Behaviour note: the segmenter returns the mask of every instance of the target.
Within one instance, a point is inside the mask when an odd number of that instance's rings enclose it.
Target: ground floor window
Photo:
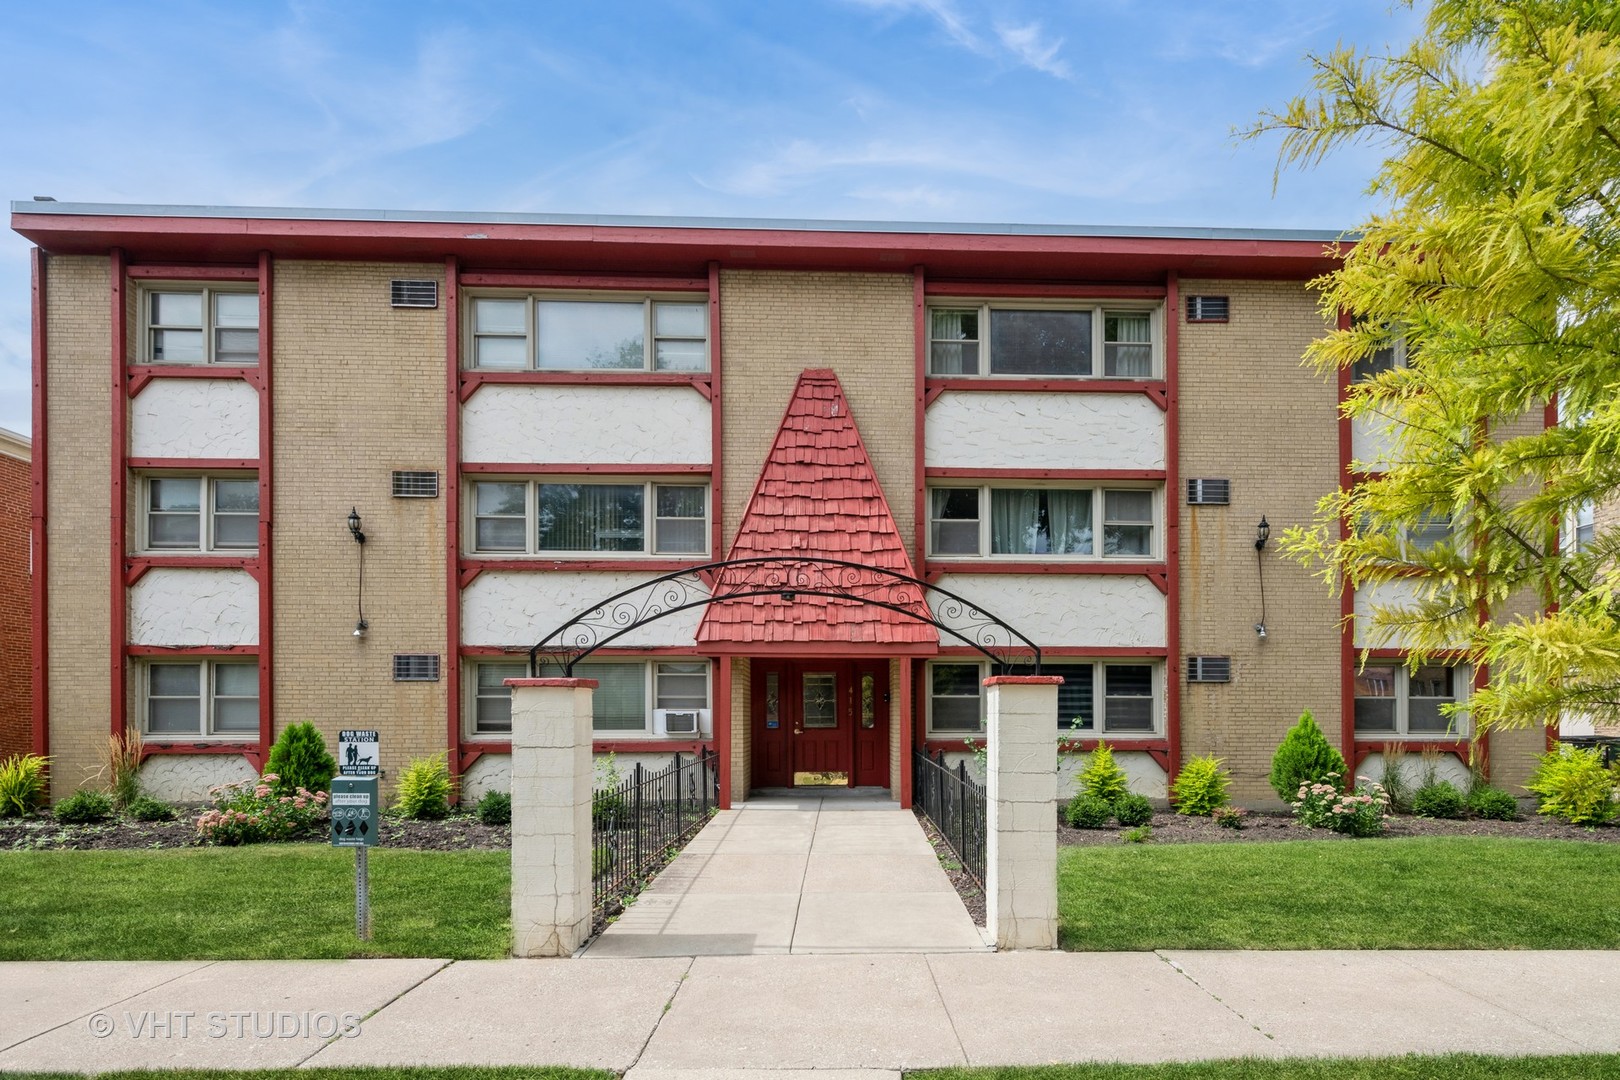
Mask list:
[[[1398,661],[1368,662],[1356,673],[1354,681],[1354,715],[1356,736],[1409,735],[1419,737],[1464,737],[1467,733],[1466,716],[1447,713],[1447,707],[1465,702],[1471,669],[1460,665],[1424,665],[1413,670]]]
[[[1064,734],[1120,736],[1151,736],[1161,731],[1162,665],[1154,662],[1089,661],[1044,663],[1041,673],[1062,676],[1055,722]],[[939,661],[928,664],[928,732],[940,735],[972,735],[984,731],[984,695],[982,683],[989,673],[989,664],[972,661]]]
[[[142,665],[144,731],[151,736],[257,736],[259,728],[259,673],[257,660],[199,660],[186,662],[156,661]]]
[[[635,736],[655,734],[657,710],[706,710],[710,708],[710,663],[702,659],[664,660],[613,660],[583,662],[574,668],[574,677],[592,679],[600,683],[593,696],[593,732],[607,736]],[[471,713],[472,734],[490,736],[511,734],[511,692],[504,680],[527,676],[527,665],[521,662],[481,661],[473,665]]]

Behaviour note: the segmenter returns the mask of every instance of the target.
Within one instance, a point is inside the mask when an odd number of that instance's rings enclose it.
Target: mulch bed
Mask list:
[[[932,844],[945,872],[976,925],[983,928],[986,923],[986,898],[980,887],[962,867],[961,862],[932,824],[923,814],[918,813],[916,817],[928,840]]]
[[[1324,829],[1307,829],[1298,825],[1290,814],[1283,812],[1252,812],[1244,818],[1241,830],[1218,826],[1211,818],[1185,816],[1166,811],[1155,812],[1148,843],[1235,843],[1307,840],[1356,840],[1352,837]],[[1620,843],[1620,826],[1606,825],[1590,827],[1569,825],[1532,814],[1519,821],[1469,820],[1441,820],[1395,815],[1388,820],[1384,837],[1453,836],[1483,836],[1586,841]],[[1059,823],[1058,844],[1070,846],[1119,845],[1126,830],[1117,825],[1101,829],[1074,829]]]
[[[179,819],[172,822],[142,823],[123,819],[99,824],[85,825],[62,824],[45,815],[21,819],[0,819],[0,850],[143,850],[206,846],[198,843],[194,823],[200,808],[182,811]],[[380,847],[425,850],[498,850],[510,848],[511,826],[489,826],[470,815],[454,815],[442,821],[433,822],[383,818],[380,837]],[[308,842],[325,842],[325,833],[316,833]]]

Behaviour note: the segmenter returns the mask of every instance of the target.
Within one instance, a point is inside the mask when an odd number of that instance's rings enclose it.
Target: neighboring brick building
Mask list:
[[[1379,651],[1355,674],[1357,601],[1332,597],[1304,568],[1255,545],[1262,517],[1274,530],[1309,521],[1315,500],[1378,455],[1373,436],[1338,418],[1339,389],[1299,362],[1324,325],[1306,281],[1332,267],[1327,234],[1242,230],[1157,230],[353,213],[15,203],[12,227],[36,244],[36,437],[47,463],[39,564],[49,586],[38,639],[50,658],[36,710],[47,725],[59,796],[96,768],[109,730],[138,724],[148,741],[147,786],[178,799],[254,769],[287,723],[381,728],[387,773],[412,757],[446,750],[469,795],[508,783],[506,678],[523,672],[529,648],[577,614],[622,591],[633,595],[575,634],[616,636],[578,671],[599,679],[597,748],[633,761],[716,745],[732,799],[763,783],[847,781],[909,795],[908,751],[926,745],[961,754],[980,724],[980,680],[1019,632],[1065,680],[1059,714],[1085,748],[1106,737],[1141,791],[1159,798],[1187,755],[1216,752],[1231,765],[1241,801],[1269,802],[1268,759],[1284,731],[1306,707],[1367,771],[1390,740],[1468,754],[1468,735],[1436,722],[1442,702],[1467,698],[1473,674],[1444,664],[1407,674],[1396,651]],[[803,562],[767,587],[738,568],[682,579],[693,565],[764,552]],[[1544,737],[1497,736],[1491,766],[1512,781]],[[353,507],[366,541],[357,545],[345,521]],[[671,574],[656,598],[635,590]]]
[[[31,664],[33,656],[31,626],[32,605],[30,564],[31,448],[28,438],[0,427],[0,760],[15,754],[28,752],[32,747]]]

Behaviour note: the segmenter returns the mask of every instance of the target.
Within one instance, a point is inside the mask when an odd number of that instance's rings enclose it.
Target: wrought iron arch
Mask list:
[[[789,601],[798,595],[819,596],[883,608],[931,625],[989,658],[999,674],[1014,674],[1021,667],[1039,675],[1042,651],[1033,641],[1000,618],[954,592],[897,571],[839,559],[778,556],[726,560],[693,566],[640,583],[574,615],[529,650],[530,676],[539,676],[542,662],[554,663],[568,677],[582,659],[643,625],[680,612],[717,603],[773,596]]]

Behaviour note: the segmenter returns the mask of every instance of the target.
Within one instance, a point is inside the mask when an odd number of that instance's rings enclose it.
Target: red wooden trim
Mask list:
[[[913,660],[902,658],[898,664],[899,674],[898,700],[900,704],[900,782],[898,796],[901,809],[910,809],[914,802],[912,757],[916,743],[916,719]]]
[[[157,646],[128,644],[124,651],[127,656],[135,657],[190,656],[213,656],[254,655],[268,657],[269,652],[260,645],[218,646]]]
[[[923,398],[924,411],[936,401],[943,394],[944,390],[938,386],[926,388]]]
[[[259,367],[238,365],[224,366],[213,366],[201,364],[180,365],[176,364],[143,364],[137,360],[130,363],[127,379],[129,398],[137,397],[155,378],[194,379],[240,379],[259,386],[264,375]],[[261,353],[264,349],[263,340],[267,325],[261,318]]]
[[[486,558],[470,554],[462,560],[460,566],[463,571],[479,570],[526,571],[593,571],[616,570],[655,573],[662,573],[691,568],[704,564],[690,559],[663,559],[640,557],[629,557],[622,559],[595,559],[591,558],[561,559],[537,556],[522,558]]]
[[[592,739],[592,753],[670,753],[696,754],[714,745],[708,740],[666,741],[657,737],[643,739]],[[511,754],[511,740],[485,740],[469,739],[458,743],[457,749],[466,766],[485,754]]]
[[[562,477],[576,475],[607,475],[628,477],[677,475],[682,476],[704,476],[712,473],[711,465],[706,463],[668,463],[650,464],[592,463],[533,463],[463,462],[460,467],[462,473],[473,474],[550,475]]]
[[[1060,676],[1038,675],[1028,676],[991,676],[982,680],[983,686],[988,687],[1003,685],[1043,685],[1060,686],[1066,681]]]
[[[1044,379],[1009,376],[981,376],[977,377],[956,376],[952,377],[929,377],[926,384],[930,390],[975,392],[1031,392],[1147,394],[1163,409],[1165,384],[1158,380],[1133,380],[1091,377],[1053,378]]]
[[[733,748],[732,713],[733,663],[730,657],[723,657],[718,660],[712,713],[714,736],[719,758],[718,769],[719,808],[730,809],[732,804]]]
[[[483,572],[484,567],[479,565],[459,569],[459,587],[464,590]],[[459,604],[459,597],[455,602]]]
[[[1056,298],[1071,299],[1133,299],[1160,300],[1166,297],[1166,287],[1158,285],[1108,284],[1091,284],[1080,282],[1016,282],[994,281],[932,280],[927,283],[926,292],[930,296],[997,299],[1001,298],[1028,299]]]
[[[1340,665],[1341,751],[1354,768],[1354,675],[1356,664],[1354,602],[1354,591],[1346,581],[1342,584],[1340,600]],[[1342,367],[1337,373],[1337,399],[1339,403],[1338,436],[1340,486],[1342,490],[1352,489],[1359,480],[1350,470],[1352,455],[1352,434],[1350,419],[1343,415],[1342,407],[1348,396],[1352,370]],[[1341,309],[1338,316],[1337,329],[1346,331],[1352,325],[1350,312]],[[1339,532],[1341,541],[1349,537],[1349,520],[1341,520]]]
[[[1417,753],[1428,747],[1456,755],[1465,765],[1469,762],[1470,739],[1436,739],[1432,740],[1410,739],[1376,739],[1358,738],[1354,743],[1356,768],[1371,753],[1382,753],[1385,746],[1396,746],[1408,753]]]
[[[827,658],[867,659],[872,657],[933,656],[939,651],[934,643],[858,642],[742,642],[704,642],[700,647],[703,655],[720,657],[743,656],[768,657],[789,657],[812,656]],[[648,652],[644,650],[630,650],[630,652]]]
[[[643,657],[670,656],[710,657],[713,651],[705,651],[696,646],[670,646],[616,647],[610,646],[593,651],[591,657],[602,656]],[[486,646],[461,644],[458,650],[461,656],[472,658],[503,658],[527,663],[528,647]]]
[[[1180,455],[1179,323],[1176,317],[1180,304],[1179,276],[1172,270],[1166,277],[1165,298],[1165,426],[1165,571],[1161,587],[1166,599],[1167,654],[1172,657],[1180,656],[1182,630],[1181,624],[1180,489]],[[1166,694],[1166,760],[1161,761],[1171,784],[1176,779],[1181,762],[1181,680],[1178,672],[1167,670],[1164,679]]]
[[[504,680],[505,686],[517,688],[538,688],[593,689],[599,688],[599,681],[587,678],[560,677],[548,678],[535,678],[523,677]]]
[[[198,741],[189,743],[173,742],[157,742],[145,741],[142,746],[142,757],[157,755],[241,755],[248,758],[257,770],[260,766],[260,759],[263,755],[262,744],[235,742],[208,742]]]
[[[978,574],[1095,575],[1138,575],[1163,578],[1168,572],[1168,564],[1161,562],[1144,562],[1104,561],[1097,559],[1066,561],[1006,561],[993,558],[986,558],[981,560],[931,560],[926,563],[928,573]]]
[[[461,646],[461,592],[482,569],[462,570],[460,561],[461,473],[459,362],[461,344],[459,324],[459,296],[462,277],[458,259],[452,255],[445,258],[444,310],[445,324],[445,440],[444,543],[445,631],[446,635],[445,656],[455,658]],[[460,779],[482,751],[470,753],[461,744],[462,708],[461,663],[451,661],[443,675],[446,686],[446,740],[448,764],[459,803]]]
[[[1140,737],[1125,735],[1112,734],[1068,739],[1064,753],[1089,753],[1094,751],[1100,743],[1105,742],[1116,752],[1167,752],[1171,746],[1168,739],[1157,737]],[[966,738],[958,737],[930,736],[922,743],[925,751],[969,752],[968,738],[981,746],[984,741],[983,733]],[[1164,764],[1164,758],[1158,758],[1160,765]]]
[[[580,274],[510,271],[466,271],[459,275],[460,284],[467,289],[496,288],[541,289],[571,289],[612,291],[705,293],[711,286],[709,279],[701,277],[679,277],[644,275]]]
[[[1166,470],[1076,468],[984,468],[928,467],[924,470],[926,478],[1005,479],[1116,480],[1121,481],[1164,481],[1168,475]]]
[[[1382,661],[1396,661],[1404,664],[1410,658],[1412,650],[1399,648],[1369,648],[1359,650],[1363,662],[1367,660]],[[1444,649],[1435,651],[1429,654],[1434,660],[1447,664],[1455,664],[1469,661],[1469,652],[1464,649]]]
[[[272,375],[274,367],[273,259],[269,251],[260,251],[257,268],[259,311],[259,363],[255,374],[258,392],[259,458],[257,463],[259,498],[258,558],[250,570],[258,578],[259,692],[259,754],[274,743],[274,681],[273,672],[274,600],[272,563],[274,536],[273,427],[274,415]],[[262,761],[248,755],[262,769]]]
[[[927,378],[929,343],[926,297],[927,284],[923,266],[913,267],[913,298],[914,368],[913,372],[914,430],[913,460],[914,470],[914,566],[925,567],[928,548],[929,519],[926,486],[926,410],[940,391],[930,391]],[[909,776],[910,763],[907,755],[904,770]]]
[[[496,371],[466,370],[459,373],[459,397],[464,402],[482,385],[606,385],[679,386],[711,381],[710,373],[684,373],[641,371],[607,372],[585,371]]]
[[[1042,646],[1042,662],[1060,663],[1068,659],[1165,658],[1169,651],[1166,647],[1142,646],[1118,647],[1114,646]],[[983,653],[969,646],[941,645],[936,654],[940,657],[982,657]]]
[[[719,261],[711,261],[707,266],[708,293],[710,376],[706,395],[710,401],[711,437],[711,480],[710,484],[711,546],[712,561],[720,561],[725,555],[723,508],[724,420],[721,289]]]
[[[268,459],[268,448],[262,445],[264,441],[261,433],[260,459],[173,458],[131,457],[126,459],[127,467],[132,470],[149,471],[165,470],[172,471],[260,470],[261,462]],[[261,521],[263,516],[264,506],[261,501]],[[261,497],[263,483],[261,479]]]
[[[111,416],[110,453],[111,479],[110,533],[111,563],[109,633],[111,643],[109,695],[110,735],[121,738],[127,718],[127,673],[124,651],[127,640],[127,591],[124,580],[127,516],[127,427],[128,403],[125,391],[128,351],[125,253],[114,247],[109,253],[110,294]]]
[[[31,302],[32,427],[30,464],[32,555],[30,590],[31,609],[31,717],[32,751],[41,757],[50,756],[49,694],[48,573],[49,568],[47,358],[48,349],[47,256],[38,246],[30,249]]]
[[[259,280],[261,269],[257,266],[222,266],[135,264],[125,267],[128,278],[136,280],[156,280],[246,282]]]
[[[141,555],[125,557],[124,585],[131,587],[154,568],[228,569],[242,569],[253,575],[261,584],[261,595],[265,566],[259,556]]]

